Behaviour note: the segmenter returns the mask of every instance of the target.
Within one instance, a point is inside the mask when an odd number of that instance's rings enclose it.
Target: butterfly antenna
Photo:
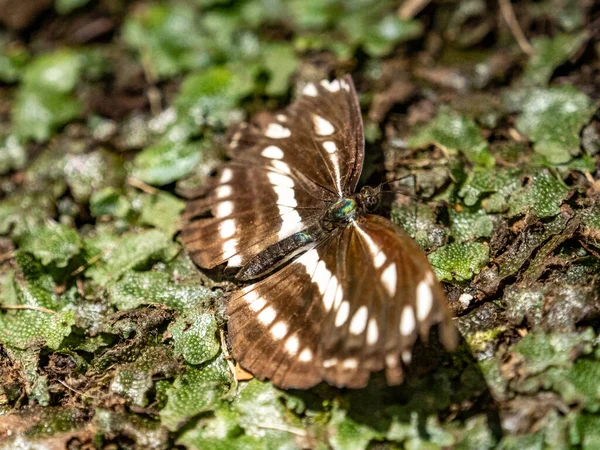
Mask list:
[[[392,185],[393,183],[405,180],[409,178],[413,180],[411,184],[402,186],[405,187],[410,188],[411,192],[407,194],[414,202],[414,210],[413,215],[414,219],[413,228],[415,231],[417,226],[418,210],[418,204],[416,192],[416,188],[417,182],[415,174],[412,173],[405,176],[386,181],[380,184],[377,188],[380,194],[380,195],[387,194],[394,194],[398,191],[393,189],[385,190],[384,186],[388,185]]]

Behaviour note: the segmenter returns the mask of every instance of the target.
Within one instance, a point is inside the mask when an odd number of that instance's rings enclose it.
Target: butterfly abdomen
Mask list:
[[[319,225],[317,224],[303,231],[294,234],[276,243],[271,245],[248,261],[248,263],[237,273],[236,278],[241,281],[248,281],[262,276],[288,261],[293,257],[304,250],[322,236],[322,231]]]

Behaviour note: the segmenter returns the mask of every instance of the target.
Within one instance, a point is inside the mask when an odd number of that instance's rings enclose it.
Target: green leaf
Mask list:
[[[135,405],[142,407],[148,405],[148,393],[153,387],[155,382],[154,379],[160,377],[166,378],[174,376],[178,370],[179,364],[168,347],[160,346],[145,348],[137,359],[131,363],[122,365],[118,370],[110,385],[110,390],[129,399]]]
[[[177,377],[171,388],[167,392],[168,398],[167,403],[160,413],[162,424],[172,431],[179,429],[186,421],[203,412],[212,411],[217,408],[228,391],[233,380],[227,364],[225,358],[221,355],[203,368],[196,368],[188,365],[184,374]]]
[[[14,135],[10,135],[3,137],[5,138],[0,137],[0,175],[3,175],[12,170],[18,170],[24,168],[27,161],[27,156],[25,148],[18,138]]]
[[[71,258],[78,254],[82,247],[82,242],[77,232],[68,226],[51,222],[38,227],[31,229],[25,236],[20,243],[21,249],[32,254],[40,260],[43,265],[48,265],[54,262],[58,268],[66,267]]]
[[[520,186],[520,177],[521,171],[517,169],[497,168],[487,168],[475,167],[468,175],[467,179],[459,190],[458,195],[464,199],[465,206],[473,206],[486,195],[488,197],[482,200],[482,205],[487,212],[503,212],[508,206],[508,201],[510,194]]]
[[[129,198],[121,191],[111,187],[105,187],[107,188],[95,190],[90,199],[90,211],[93,217],[99,218],[105,216],[111,216],[119,218],[126,218],[133,208]]]
[[[264,46],[263,52],[263,64],[269,74],[269,80],[266,91],[267,94],[273,96],[279,96],[283,95],[288,91],[290,78],[296,71],[299,65],[294,49],[290,44],[277,43]]]
[[[128,271],[156,260],[170,260],[174,255],[175,248],[169,236],[158,230],[150,230],[139,233],[125,235],[119,238],[103,237],[99,239],[86,239],[84,243],[92,265],[86,270],[85,274],[99,284],[104,285],[110,281],[115,281]]]
[[[19,311],[15,313],[7,313],[0,316],[0,342],[9,346],[21,349],[27,349],[43,345],[54,350],[59,348],[64,338],[71,333],[71,328],[75,322],[75,316],[73,311],[66,311],[54,314],[36,311]]]
[[[587,328],[583,332],[565,333],[549,333],[541,331],[535,331],[528,334],[520,341],[512,347],[512,351],[520,355],[522,364],[522,373],[525,375],[533,375],[542,373],[546,371],[551,367],[560,368],[569,368],[572,366],[573,352],[577,347],[581,353],[590,353],[592,350],[592,344],[595,338],[595,334],[591,328]]]
[[[466,420],[465,428],[462,433],[462,439],[454,445],[455,450],[482,450],[487,449],[491,450],[496,448],[497,443],[488,423],[487,417],[484,415],[477,415]]]
[[[23,138],[30,138],[40,142],[48,140],[57,129],[77,117],[82,110],[79,101],[60,91],[46,90],[42,87],[35,86],[30,88],[26,85],[18,91],[13,107],[12,117],[17,135]]]
[[[423,249],[433,249],[438,248],[444,244],[447,236],[447,230],[442,226],[436,223],[437,217],[435,209],[427,205],[418,205],[416,208],[412,205],[394,205],[391,214],[392,221],[401,226]]]
[[[423,27],[420,21],[403,19],[391,14],[385,16],[382,20],[373,27],[361,27],[365,34],[364,39],[364,47],[367,54],[374,57],[383,57],[390,53],[398,43],[418,38],[423,33]]]
[[[443,107],[437,116],[408,141],[408,145],[414,148],[422,148],[433,144],[438,146],[453,154],[460,152],[464,154],[470,161],[480,166],[489,167],[493,166],[495,162],[492,156],[489,152],[487,143],[483,138],[480,131],[475,123],[470,119]]]
[[[176,232],[179,226],[179,217],[185,206],[185,203],[174,196],[165,192],[157,192],[157,194],[145,196],[143,202],[140,218],[140,222],[145,225],[149,225],[164,230],[167,234],[172,235]]]
[[[198,144],[165,143],[152,147],[148,148],[136,155],[133,164],[133,175],[137,178],[149,184],[162,186],[173,182],[190,174],[194,170],[194,166],[201,160],[201,148]]]
[[[66,15],[79,8],[86,5],[90,0],[55,0],[55,8],[58,13],[62,15]]]
[[[593,206],[582,211],[580,215],[581,217],[581,222],[583,229],[584,233],[593,236],[600,236],[600,205],[594,204]]]
[[[565,376],[564,380],[560,381],[555,384],[555,389],[563,398],[569,404],[577,403],[585,406],[587,410],[597,413],[600,409],[600,386],[597,382],[600,376],[600,361],[584,358],[579,358]]]
[[[72,91],[77,86],[83,67],[83,60],[81,55],[70,49],[64,49],[36,57],[26,68],[23,78],[23,83],[27,90],[49,91],[66,94]]]
[[[217,338],[218,325],[215,316],[204,312],[199,307],[186,312],[167,328],[173,337],[175,353],[182,355],[185,361],[190,364],[197,365],[201,364],[215,357],[220,350],[220,344]]]
[[[490,237],[493,230],[493,223],[491,219],[483,209],[474,209],[470,210],[466,209],[459,212],[451,208],[449,209],[450,223],[450,229],[451,235],[455,238],[457,242],[466,242],[481,237]]]
[[[142,448],[150,450],[158,450],[170,448],[170,437],[168,431],[161,425],[159,421],[149,419],[143,416],[138,414],[119,412],[99,408],[95,408],[94,421],[94,425],[98,427],[97,436],[110,437],[116,436],[118,440],[127,440],[135,448]]]
[[[456,242],[445,246],[428,256],[431,264],[439,280],[450,281],[454,280],[460,282],[469,280],[488,264],[489,256],[488,257],[489,250],[488,245],[475,242],[461,244]]]
[[[587,31],[583,31],[574,35],[564,34],[560,34],[553,37],[549,37],[543,36],[532,39],[531,43],[534,51],[525,69],[524,76],[525,83],[541,86],[545,86],[549,81],[556,68],[564,63],[577,52],[588,41],[589,36]]]
[[[329,442],[334,450],[366,450],[369,444],[373,439],[377,438],[381,439],[381,435],[371,428],[365,425],[352,420],[344,410],[336,409],[333,414],[329,424],[332,433]]]
[[[239,100],[251,90],[253,80],[245,79],[241,67],[234,73],[230,68],[214,66],[209,69],[192,74],[185,78],[181,86],[180,91],[175,101],[178,117],[182,117],[192,122],[195,128],[207,126],[214,127],[224,127],[241,118],[241,114],[237,109]]]
[[[27,50],[23,47],[19,45],[8,44],[0,41],[0,81],[7,83],[13,83],[19,81],[22,76],[29,57]]]
[[[239,423],[245,430],[248,435],[259,437],[264,436],[268,434],[272,437],[284,435],[287,438],[291,438],[290,433],[283,433],[275,430],[286,429],[291,428],[302,429],[302,423],[293,413],[286,408],[281,399],[285,398],[285,393],[278,390],[269,383],[253,379],[242,388],[231,406],[232,409],[240,414]]]
[[[579,134],[584,125],[588,123],[596,109],[589,97],[572,86],[563,86],[547,89],[536,89],[530,92],[524,99],[522,105],[523,109],[517,123],[517,129],[531,140],[534,144],[534,150],[545,157],[550,164],[564,164],[580,152],[580,143]]]
[[[142,272],[129,271],[123,275],[121,279],[108,285],[108,290],[111,302],[120,310],[134,309],[143,304],[154,303],[164,304],[180,311],[188,310],[199,302],[205,302],[214,297],[214,293],[209,289],[195,282],[184,284],[174,282],[170,274],[152,271]]]
[[[76,200],[84,203],[88,202],[90,197],[95,191],[108,187],[114,187],[121,186],[125,180],[125,172],[122,159],[118,156],[106,150],[99,150],[81,154],[69,154],[65,155],[63,161],[59,160],[60,172],[58,176],[64,179],[69,187],[71,192]],[[52,159],[56,154],[50,156]]]
[[[136,9],[125,21],[122,32],[125,42],[140,53],[143,62],[155,78],[165,79],[186,71],[203,67],[210,61],[206,51],[206,43],[196,10],[192,7],[184,4],[165,4],[148,4]]]
[[[526,186],[514,193],[509,202],[510,209],[509,214],[512,216],[528,212],[532,213],[541,218],[549,217],[557,215],[560,211],[560,207],[567,195],[569,191],[568,187],[549,173],[545,171],[534,175]]]
[[[571,444],[576,445],[583,450],[594,450],[600,447],[600,416],[582,413],[580,413],[575,415],[571,431]]]

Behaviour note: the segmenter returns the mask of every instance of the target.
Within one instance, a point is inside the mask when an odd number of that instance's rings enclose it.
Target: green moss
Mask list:
[[[589,97],[572,86],[567,85],[548,89],[539,89],[528,92],[522,103],[522,112],[517,123],[517,129],[533,141],[535,151],[545,157],[550,164],[562,164],[570,161],[572,157],[579,155],[579,134],[584,125],[588,123],[597,108]]]
[[[47,140],[56,129],[78,116],[81,111],[81,104],[70,94],[78,83],[83,68],[81,55],[71,50],[65,49],[37,57],[28,64],[23,75],[23,83],[20,88],[15,101],[12,112],[16,133],[23,138],[30,138],[40,141]]]
[[[524,82],[542,86],[547,84],[556,68],[567,61],[571,57],[586,43],[589,38],[587,31],[583,31],[572,35],[566,34],[560,34],[551,38],[545,36],[536,38],[532,40],[533,53],[525,69],[524,75]]]
[[[434,144],[453,154],[461,153],[470,161],[475,164],[485,167],[492,167],[495,163],[494,159],[489,152],[488,145],[477,126],[472,120],[458,114],[446,108],[442,108],[437,117],[424,127],[415,135],[410,139],[408,143],[411,147],[418,148]]]
[[[541,172],[532,176],[531,180],[526,186],[515,193],[509,202],[510,208],[509,215],[515,215],[527,212],[532,213],[541,218],[553,216],[557,215],[560,211],[560,206],[567,195],[569,191],[568,187],[561,181],[547,172]]]
[[[506,327],[500,327],[492,329],[483,331],[477,331],[467,336],[467,343],[472,351],[475,352],[483,351],[489,343],[494,342],[498,336],[502,333],[506,331]]]
[[[225,358],[221,355],[205,366],[200,368],[187,366],[184,374],[177,377],[173,385],[167,392],[168,399],[166,404],[160,413],[161,423],[171,430],[179,429],[189,419],[201,413],[218,409],[224,395],[229,389],[232,382],[231,374]]]
[[[133,168],[132,172],[135,177],[149,184],[162,186],[171,183],[193,172],[194,167],[201,159],[201,147],[195,144],[186,145],[182,144],[165,143],[160,145],[148,148],[138,154],[133,163]]]
[[[443,280],[450,281],[454,280],[460,282],[469,280],[481,270],[488,262],[488,254],[489,250],[487,245],[475,242],[465,244],[453,243],[445,246],[429,255],[429,259],[438,279]]]
[[[220,347],[219,341],[217,336],[218,328],[217,322],[214,315],[202,312],[199,308],[191,309],[178,318],[174,323],[170,325],[169,330],[173,337],[175,352],[177,354],[181,354],[187,363],[195,365],[201,364],[215,357],[219,351]]]
[[[96,282],[103,285],[110,281],[116,281],[130,269],[134,269],[154,261],[161,260],[168,261],[174,256],[177,250],[169,237],[159,230],[149,230],[135,234],[131,234],[118,237],[107,235],[86,239],[84,244],[86,252],[89,256],[89,266],[85,273]]]
[[[69,263],[70,259],[79,253],[82,247],[82,241],[75,230],[65,225],[53,223],[47,223],[47,224],[31,229],[23,238],[20,243],[20,248],[24,251],[30,253],[40,260],[43,265],[48,265],[53,262],[57,267],[64,267]]]

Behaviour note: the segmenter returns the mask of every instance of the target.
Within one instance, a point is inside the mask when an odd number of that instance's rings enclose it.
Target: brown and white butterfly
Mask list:
[[[389,384],[399,384],[403,378],[403,364],[410,363],[413,346],[418,336],[425,340],[432,325],[440,323],[441,340],[448,349],[454,348],[456,338],[442,288],[437,281],[426,257],[414,241],[401,229],[388,220],[370,212],[378,204],[379,190],[367,187],[355,192],[362,169],[364,154],[363,124],[357,97],[351,77],[305,84],[298,101],[262,125],[241,124],[233,135],[229,146],[231,159],[220,168],[209,194],[194,196],[188,201],[186,214],[189,220],[182,233],[182,238],[195,262],[204,268],[212,268],[223,263],[237,271],[237,280],[253,282],[232,295],[227,306],[229,336],[234,356],[243,367],[261,379],[267,378],[282,388],[309,388],[324,380],[334,385],[358,388],[367,385],[371,372],[384,370]]]

